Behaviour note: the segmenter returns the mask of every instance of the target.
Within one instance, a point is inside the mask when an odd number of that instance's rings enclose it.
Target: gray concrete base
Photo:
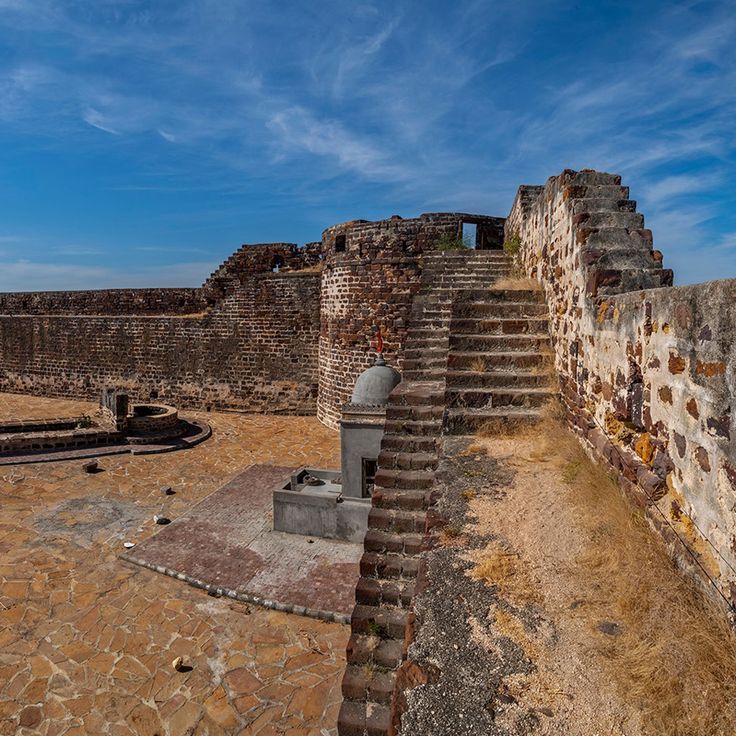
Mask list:
[[[274,530],[289,533],[317,537],[339,539],[362,544],[365,535],[371,504],[371,498],[343,498],[339,472],[329,470],[301,468],[293,474],[289,483],[273,491],[273,514]],[[302,481],[307,474],[322,481],[322,485],[307,485]]]

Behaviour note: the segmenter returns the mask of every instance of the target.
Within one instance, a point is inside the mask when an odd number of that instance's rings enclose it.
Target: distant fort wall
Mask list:
[[[127,391],[135,401],[156,400],[193,408],[319,415],[320,421],[336,429],[343,404],[349,399],[356,378],[370,363],[377,330],[382,330],[388,361],[401,367],[410,306],[419,285],[422,253],[441,237],[458,238],[472,224],[478,248],[501,248],[504,219],[461,213],[433,213],[407,220],[397,216],[380,222],[354,221],[326,229],[320,242],[299,246],[289,243],[244,245],[224,262],[199,289],[125,289],[0,294],[0,390],[58,397],[96,398],[101,388],[111,384]]]
[[[736,597],[736,429],[733,398],[736,393],[736,280],[716,281],[692,286],[672,287],[672,272],[662,268],[662,255],[652,248],[652,236],[618,176],[589,171],[566,171],[539,187],[521,187],[506,223],[506,239],[519,246],[519,260],[524,274],[539,280],[545,291],[550,313],[550,328],[562,398],[570,420],[586,447],[616,471],[622,483],[644,507],[650,520],[663,534],[680,562],[696,571],[711,593],[733,610]]]
[[[315,413],[318,382],[316,351],[319,339],[320,272],[311,270],[320,259],[312,247],[298,248],[292,244],[244,245],[198,289],[148,289],[0,294],[0,390],[63,397],[97,398],[102,387],[111,384],[127,391],[134,400],[159,400],[189,407],[304,414]]]

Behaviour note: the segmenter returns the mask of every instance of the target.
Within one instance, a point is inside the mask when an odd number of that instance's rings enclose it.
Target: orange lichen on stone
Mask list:
[[[597,317],[599,323],[605,321],[606,314],[608,307],[608,302],[602,302],[599,307],[598,312],[598,319]]]
[[[675,374],[679,374],[683,373],[686,367],[686,362],[684,358],[676,354],[671,352],[669,358],[668,365],[670,373]]]
[[[724,362],[703,362],[698,360],[696,363],[696,373],[707,377],[711,377],[725,374],[726,370],[726,366]]]
[[[654,450],[649,433],[644,432],[636,441],[634,447],[635,451],[645,464],[650,465],[652,461],[654,453]]]

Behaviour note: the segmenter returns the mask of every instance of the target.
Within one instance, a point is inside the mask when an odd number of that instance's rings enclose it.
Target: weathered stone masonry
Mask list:
[[[274,264],[285,269],[310,266],[311,254],[288,244],[243,247],[199,289],[126,290],[0,295],[0,389],[54,396],[97,397],[102,387],[112,384],[128,391],[135,400],[163,400],[183,406],[210,407],[293,413],[314,413],[317,389],[317,370],[313,356],[319,337],[319,273],[296,270],[270,271]]]
[[[586,445],[617,471],[623,484],[646,507],[650,520],[661,530],[681,564],[691,567],[733,614],[736,594],[736,432],[732,400],[736,392],[736,280],[717,281],[693,286],[671,287],[672,273],[661,266],[662,254],[652,249],[652,238],[618,176],[593,172],[565,171],[542,187],[521,187],[506,225],[507,238],[520,237],[520,261],[526,274],[538,279],[546,292],[561,392],[571,420]]]
[[[401,365],[408,311],[419,280],[421,254],[441,236],[462,236],[464,223],[476,225],[476,242],[480,248],[500,248],[503,236],[503,218],[444,212],[405,220],[397,216],[382,222],[353,221],[327,229],[321,242],[300,247],[285,242],[242,246],[197,289],[140,289],[0,294],[0,390],[95,399],[102,387],[111,383],[127,391],[134,400],[161,400],[187,407],[314,414],[330,426],[336,427],[342,405],[347,401],[356,378],[371,362],[371,339],[379,327],[384,332],[388,358]]]
[[[371,342],[377,329],[381,330],[385,341],[387,361],[401,369],[403,365],[403,352],[413,298],[419,289],[422,253],[430,251],[438,237],[460,237],[464,223],[476,225],[476,243],[483,249],[499,249],[502,244],[504,219],[457,213],[436,213],[405,220],[397,216],[378,222],[353,221],[324,230],[322,241],[324,260],[321,300],[322,313],[319,352],[320,385],[317,416],[329,426],[337,426],[341,408],[349,399],[355,379],[372,362]]]

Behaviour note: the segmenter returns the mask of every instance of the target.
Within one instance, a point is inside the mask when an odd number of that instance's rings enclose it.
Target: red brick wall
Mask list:
[[[180,406],[223,408],[291,413],[314,413],[316,404],[320,273],[288,272],[255,274],[241,272],[237,282],[229,285],[229,295],[204,313],[155,315],[141,314],[50,314],[0,315],[0,390],[63,397],[97,398],[102,387],[111,384],[128,391],[133,400],[155,400]]]
[[[419,289],[422,253],[431,249],[441,235],[460,236],[463,221],[486,227],[490,244],[501,245],[503,219],[455,213],[436,213],[412,219],[393,218],[377,222],[355,221],[334,226],[324,231],[322,241],[324,264],[321,297],[322,316],[319,349],[319,385],[318,416],[326,425],[336,427],[343,404],[349,400],[355,382],[360,373],[371,364],[376,329],[380,328],[384,339],[386,360],[400,370],[412,299]],[[344,251],[336,250],[336,238],[344,237]]]

